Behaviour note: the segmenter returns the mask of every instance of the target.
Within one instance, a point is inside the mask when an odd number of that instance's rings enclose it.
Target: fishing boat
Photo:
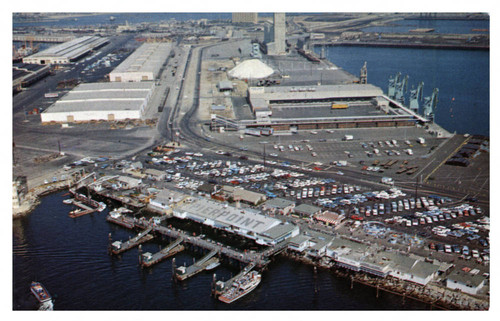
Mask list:
[[[64,202],[62,203],[67,204],[72,204],[73,203],[73,199],[66,199],[62,201]]]
[[[43,285],[39,282],[32,281],[31,286],[31,291],[40,303],[48,302],[52,299],[50,295]]]
[[[261,280],[261,275],[255,271],[251,271],[232,283],[231,287],[225,291],[219,296],[219,300],[225,303],[231,303],[241,298],[252,291],[260,284]]]
[[[204,269],[207,271],[213,270],[214,269],[220,265],[220,262],[215,262],[210,264]]]

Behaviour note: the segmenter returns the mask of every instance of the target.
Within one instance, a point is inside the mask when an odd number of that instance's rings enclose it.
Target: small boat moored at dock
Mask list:
[[[261,275],[255,271],[251,271],[240,278],[232,282],[231,286],[227,290],[223,290],[222,294],[219,296],[219,300],[225,303],[231,303],[239,299],[252,291],[260,284],[261,280]],[[218,281],[218,286],[224,286],[224,282]]]
[[[213,270],[214,269],[220,265],[220,262],[215,262],[210,264],[204,269],[207,271]]]

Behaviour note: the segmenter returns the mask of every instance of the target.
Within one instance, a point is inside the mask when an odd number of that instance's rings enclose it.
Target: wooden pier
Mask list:
[[[239,251],[235,249],[226,247],[222,244],[214,242],[213,240],[205,239],[199,236],[191,236],[187,233],[181,230],[164,226],[158,225],[153,222],[141,219],[135,219],[124,216],[119,222],[108,217],[108,221],[131,229],[136,228],[142,229],[149,228],[153,231],[166,236],[177,239],[182,237],[185,244],[189,244],[212,251],[215,251],[226,257],[240,262],[244,264],[254,263],[258,268],[263,267],[270,263],[270,257],[286,248],[287,244],[283,242],[262,252],[244,251]]]
[[[94,212],[98,209],[94,208],[92,208],[76,200],[74,200],[73,203],[75,206],[79,207],[79,209],[71,211],[69,214],[69,217],[74,218],[89,214]]]
[[[117,241],[113,242],[111,245],[111,253],[116,255],[121,253],[150,240],[155,237],[153,235],[149,234],[152,230],[152,227],[149,227],[140,233],[135,237],[125,242]]]
[[[201,259],[192,265],[188,267],[182,266],[175,269],[175,276],[178,280],[182,281],[188,278],[197,274],[206,269],[211,263],[216,263],[220,260],[214,256],[218,254],[218,251],[214,250],[210,252]]]
[[[159,252],[152,254],[148,252],[144,253],[145,254],[140,255],[140,264],[144,267],[149,267],[155,264],[184,250],[184,246],[180,243],[182,243],[184,238],[180,237]]]

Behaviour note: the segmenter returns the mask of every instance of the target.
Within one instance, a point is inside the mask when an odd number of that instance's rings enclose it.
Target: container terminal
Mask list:
[[[425,99],[420,93],[408,106],[398,93],[404,86],[404,77],[398,76],[392,81],[394,91],[385,92],[369,83],[369,65],[360,66],[359,78],[310,51],[318,34],[304,36],[297,18],[278,15],[258,21],[265,26],[263,34],[244,24],[234,29],[222,23],[214,23],[215,37],[184,35],[174,40],[171,34],[139,35],[129,23],[120,28],[128,33],[109,30],[105,42],[86,52],[62,58],[43,80],[16,86],[14,101],[14,164],[13,201],[15,213],[29,212],[36,202],[37,195],[68,188],[81,198],[70,202],[88,211],[110,206],[107,222],[138,232],[126,241],[109,239],[109,254],[116,255],[137,248],[141,268],[153,268],[170,258],[178,282],[226,263],[241,266],[242,273],[228,282],[213,280],[213,293],[226,303],[249,295],[265,276],[274,255],[282,255],[335,271],[356,282],[417,299],[445,309],[489,309],[489,189],[486,181],[476,179],[489,174],[488,138],[450,133],[432,121],[438,89]],[[139,114],[120,118],[112,105],[115,99],[135,100]],[[61,105],[77,98],[74,108],[84,119],[68,113],[57,120],[41,122]],[[175,254],[194,250],[203,252],[203,257],[189,266],[176,266]],[[170,240],[157,253],[143,252],[141,243],[154,242],[158,237]],[[97,105],[81,93],[86,90],[103,92]],[[121,85],[138,93],[134,96],[116,97]],[[141,55],[133,53],[148,52],[143,65],[131,70]],[[455,176],[457,163],[465,164],[464,172],[476,173]],[[232,239],[246,245],[239,248],[224,244]],[[182,34],[182,23],[171,22],[170,27]],[[40,136],[36,147],[26,138]],[[272,28],[287,19],[287,28]],[[129,76],[133,83],[115,84]],[[459,179],[467,183],[460,186],[449,182]],[[365,20],[387,19],[383,14]],[[168,49],[155,54],[158,45]],[[36,106],[37,112],[25,112]]]

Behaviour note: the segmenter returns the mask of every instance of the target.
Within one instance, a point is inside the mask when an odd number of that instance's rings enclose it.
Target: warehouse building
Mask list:
[[[173,216],[182,219],[188,219],[206,225],[255,240],[259,244],[274,244],[285,239],[298,235],[298,227],[292,224],[284,224],[279,220],[265,216],[256,211],[234,207],[203,198],[192,198],[191,200],[177,207],[173,211]]]
[[[152,81],[157,78],[162,67],[166,61],[172,49],[172,43],[165,43],[159,42],[157,43],[145,43],[138,48],[109,74],[109,78],[111,82],[131,82]]]
[[[51,122],[83,122],[95,120],[105,120],[109,121],[131,119],[141,119],[145,109],[154,89],[154,82],[145,82],[141,83],[92,83],[80,84],[52,105],[40,115],[42,123]]]
[[[252,87],[248,88],[248,96],[253,111],[256,112],[256,107],[261,108],[267,107],[271,109],[275,106],[296,104],[301,107],[305,104],[316,103],[330,103],[341,101],[370,101],[372,99],[383,95],[383,91],[378,87],[368,84],[346,84],[342,85],[328,85],[301,87],[295,86]]]
[[[91,52],[103,46],[109,42],[108,39],[96,36],[85,36],[57,45],[51,47],[47,49],[34,54],[27,57],[23,58],[23,63],[32,64],[39,64],[43,65],[48,64],[67,64],[77,60]]]

